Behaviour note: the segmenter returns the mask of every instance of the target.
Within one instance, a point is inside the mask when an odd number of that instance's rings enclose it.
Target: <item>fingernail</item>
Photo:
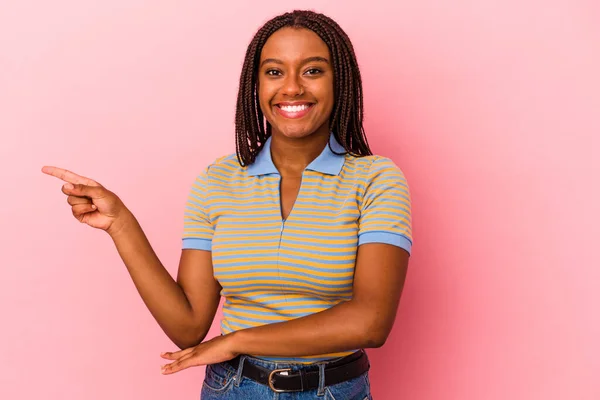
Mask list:
[[[92,205],[91,208],[95,210],[96,209],[98,208],[94,205]]]
[[[69,190],[73,189],[75,187],[70,183],[68,183],[64,185],[64,189],[65,188]]]

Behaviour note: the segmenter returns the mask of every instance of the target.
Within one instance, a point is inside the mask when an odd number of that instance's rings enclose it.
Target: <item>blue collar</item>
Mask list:
[[[321,154],[310,163],[305,170],[310,170],[330,175],[339,175],[344,163],[346,151],[335,138],[331,133],[330,138],[329,145],[326,145]],[[272,160],[271,153],[271,137],[269,137],[253,163],[247,167],[247,171],[248,175],[252,176],[270,174],[279,174]]]

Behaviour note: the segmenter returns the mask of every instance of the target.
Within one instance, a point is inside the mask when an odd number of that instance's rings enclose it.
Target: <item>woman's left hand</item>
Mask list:
[[[175,361],[161,367],[162,374],[166,375],[178,372],[189,367],[213,364],[230,360],[234,358],[238,355],[233,350],[231,344],[233,335],[229,334],[230,335],[218,336],[208,341],[201,343],[196,346],[175,352],[160,353],[162,358]]]

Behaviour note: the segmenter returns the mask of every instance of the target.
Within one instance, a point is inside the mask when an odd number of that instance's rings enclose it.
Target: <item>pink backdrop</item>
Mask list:
[[[269,18],[292,7],[315,8],[334,17],[352,37],[362,70],[366,95],[366,128],[374,151],[393,158],[408,176],[413,195],[415,247],[394,331],[383,349],[371,350],[373,391],[376,399],[446,400],[565,399],[585,400],[600,399],[600,331],[599,189],[600,77],[600,6],[593,0],[387,1],[228,2],[112,0],[59,0],[52,2],[20,0],[0,4],[0,177],[3,185],[0,212],[1,283],[0,298],[2,361],[0,368],[0,399],[198,399],[204,368],[161,376],[159,352],[174,349],[142,303],[108,236],[73,220],[58,181],[39,172],[43,165],[58,165],[92,177],[119,194],[138,217],[163,263],[175,276],[179,254],[184,201],[193,178],[210,160],[233,151],[233,116],[238,79],[245,48],[257,28]]]

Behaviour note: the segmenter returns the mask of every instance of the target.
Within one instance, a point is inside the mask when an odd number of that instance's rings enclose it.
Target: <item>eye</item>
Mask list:
[[[322,70],[321,70],[317,68],[309,68],[305,73],[309,75],[316,75],[322,73]]]
[[[274,69],[270,69],[265,72],[266,75],[273,76],[278,76],[280,75],[280,71]]]

